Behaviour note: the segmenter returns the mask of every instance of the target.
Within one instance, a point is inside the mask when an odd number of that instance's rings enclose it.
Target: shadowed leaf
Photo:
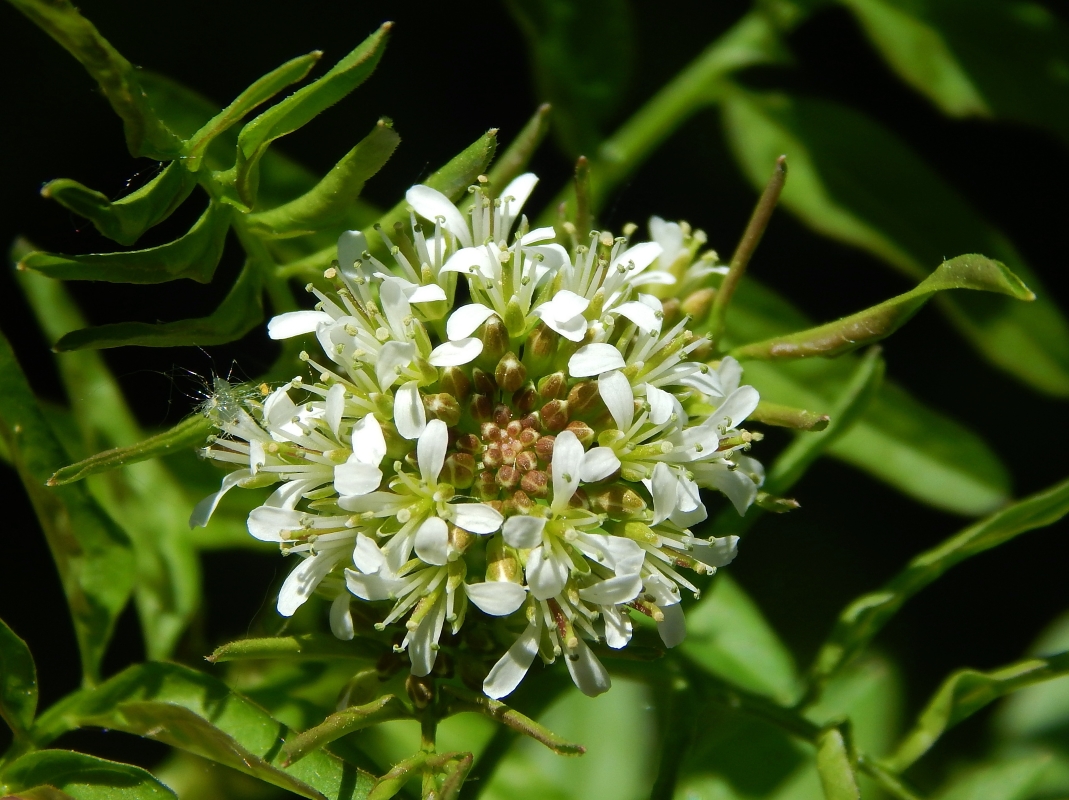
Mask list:
[[[14,633],[4,622],[0,619],[0,716],[18,737],[23,735],[32,724],[37,705],[38,693],[36,671],[32,656],[25,642]]]
[[[148,772],[132,765],[109,761],[85,754],[64,750],[43,750],[24,755],[6,767],[1,777],[9,790],[25,800],[57,800],[65,796],[78,800],[102,800],[106,798],[120,798],[124,800],[174,800],[175,795]],[[50,787],[59,794],[47,792]]]
[[[829,727],[818,736],[817,745],[816,764],[826,800],[857,800],[861,797],[847,742],[840,727]]]

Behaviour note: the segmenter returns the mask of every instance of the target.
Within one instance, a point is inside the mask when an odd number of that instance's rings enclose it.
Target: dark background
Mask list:
[[[529,78],[524,42],[502,3],[441,4],[224,2],[194,0],[178,3],[87,0],[79,7],[130,61],[178,79],[223,105],[257,77],[291,57],[319,48],[329,66],[387,18],[398,22],[385,57],[369,83],[301,131],[273,145],[321,174],[383,115],[393,118],[403,144],[364,194],[384,206],[492,126],[509,142],[539,103]],[[817,15],[789,38],[798,63],[793,69],[754,69],[744,79],[755,86],[781,86],[846,102],[893,129],[1014,241],[1065,310],[1069,308],[1066,260],[1069,153],[1044,133],[1009,124],[947,120],[884,67],[846,11],[835,10]],[[965,521],[918,505],[835,461],[820,461],[795,490],[804,510],[763,521],[746,540],[731,573],[750,591],[802,664],[808,663],[842,604],[893,575],[911,556],[960,528]],[[113,249],[90,225],[38,196],[47,180],[67,176],[115,197],[151,178],[154,163],[128,157],[117,120],[78,63],[6,4],[0,4],[0,97],[6,116],[0,131],[0,244],[22,234],[49,251],[86,252]],[[878,641],[903,667],[910,708],[916,709],[948,671],[959,666],[989,668],[1016,659],[1044,626],[1069,606],[1067,522],[1062,522],[961,565],[905,606]],[[1069,473],[1066,403],[1042,397],[989,368],[960,341],[934,309],[927,309],[885,344],[889,372],[922,400],[981,431],[1012,471],[1018,496],[1041,489]],[[710,244],[727,256],[745,223],[755,196],[724,148],[715,109],[696,114],[618,193],[601,224],[618,230],[627,221],[643,223],[652,214],[688,220],[708,233]],[[77,685],[76,648],[59,583],[37,524],[13,473],[3,467],[6,495],[0,614],[30,645],[38,661],[44,705]],[[776,217],[750,269],[818,319],[829,319],[905,290],[908,284],[868,256],[819,238],[785,213]],[[231,346],[201,350],[129,348],[104,352],[146,427],[174,423],[190,411],[196,383],[184,373],[226,372],[235,359],[240,372],[253,376],[270,364],[274,351],[261,331]],[[637,66],[620,122],[748,8],[748,2],[636,2]],[[90,322],[167,320],[208,314],[217,304],[240,263],[231,251],[213,287],[182,282],[153,287],[71,284]],[[211,639],[243,635],[277,573],[278,559],[244,553],[205,556]],[[0,271],[0,322],[37,390],[48,399],[63,399],[45,344],[8,270]],[[547,201],[569,174],[570,166],[548,141],[532,165],[543,181],[531,207]],[[106,664],[111,671],[143,657],[135,620],[127,611]],[[982,747],[983,715],[950,735],[947,746],[969,753]],[[143,240],[146,246],[170,239],[188,227],[198,210],[191,204]],[[754,454],[767,462],[786,439],[773,434]],[[113,757],[123,755],[98,742],[85,747]]]

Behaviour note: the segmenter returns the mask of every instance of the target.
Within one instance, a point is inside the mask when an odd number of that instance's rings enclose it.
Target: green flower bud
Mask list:
[[[432,418],[442,420],[448,426],[454,426],[460,421],[462,410],[456,398],[450,394],[438,393],[424,396],[424,404],[428,415]]]
[[[439,386],[444,393],[451,395],[460,403],[467,401],[471,394],[472,381],[461,367],[452,366],[444,368],[439,379]]]
[[[498,362],[495,369],[495,379],[500,389],[509,392],[514,392],[520,389],[526,381],[527,375],[527,370],[514,353],[508,352]]]
[[[538,385],[538,392],[542,399],[547,401],[552,400],[562,400],[566,398],[568,391],[567,382],[567,378],[564,372],[555,372],[539,380]]]
[[[539,413],[543,426],[548,430],[552,432],[558,432],[562,430],[567,426],[569,419],[569,402],[562,400],[553,400],[543,406]]]

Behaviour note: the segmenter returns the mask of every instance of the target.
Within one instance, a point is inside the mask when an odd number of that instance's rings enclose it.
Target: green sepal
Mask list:
[[[106,450],[56,471],[46,483],[50,486],[60,486],[78,481],[90,475],[109,471],[128,465],[182,451],[204,442],[213,427],[211,422],[204,416],[197,414],[186,419],[170,429],[150,437],[134,445]]]
[[[38,699],[38,691],[36,670],[33,658],[25,642],[0,619],[0,716],[12,730],[17,739],[23,736],[31,727],[35,713]]]
[[[314,51],[305,55],[292,59],[257,80],[240,94],[231,104],[214,116],[186,141],[183,148],[186,167],[191,173],[199,170],[207,148],[217,136],[223,133],[257,107],[288,86],[303,80],[322,55],[321,51]]]
[[[259,324],[263,317],[261,270],[248,261],[227,296],[212,314],[206,317],[158,324],[135,322],[115,323],[76,330],[61,337],[53,347],[58,352],[85,349],[102,349],[133,345],[155,347],[188,346],[203,346],[221,344],[239,339]]]
[[[345,735],[387,721],[410,717],[410,712],[395,695],[386,695],[364,705],[349,707],[330,715],[320,724],[288,740],[282,752],[282,765],[287,766],[298,761],[311,752]]]
[[[1029,686],[1058,678],[1069,672],[1069,651],[1046,657],[1029,659],[986,672],[969,669],[958,670],[945,680],[921,713],[911,731],[904,736],[893,755],[884,761],[884,766],[897,773],[907,769],[934,745],[943,733],[1002,696]]]
[[[146,185],[114,202],[101,193],[68,179],[60,179],[49,182],[41,190],[42,196],[56,201],[69,210],[89,220],[102,235],[122,245],[131,245],[146,231],[166,219],[189,195],[196,183],[195,177],[178,161],[173,161]]]
[[[240,132],[238,138],[235,182],[240,198],[250,207],[254,205],[259,180],[258,164],[271,142],[300,128],[324,110],[338,102],[355,89],[371,75],[383,53],[392,23],[387,22],[319,79],[282,100],[245,125]]]
[[[378,172],[389,159],[401,140],[388,120],[380,120],[372,132],[344,156],[324,177],[318,184],[303,195],[283,205],[248,216],[248,223],[252,229],[273,236],[297,236],[313,233],[326,227],[334,226],[346,216],[353,201],[360,195],[366,181]]]
[[[909,598],[934,581],[949,569],[962,561],[998,546],[1020,535],[1054,523],[1069,513],[1069,479],[1015,503],[954,535],[936,547],[918,555],[880,590],[866,594],[852,601],[841,613],[830,636],[820,650],[808,674],[811,686],[818,688],[869,644],[883,626]]]
[[[68,0],[11,0],[13,5],[47,33],[82,64],[96,81],[115,112],[122,119],[127,146],[131,155],[171,161],[180,154],[180,142],[174,133],[159,119],[139,83],[135,69]]]
[[[128,764],[110,761],[81,753],[65,750],[43,750],[23,755],[6,767],[0,777],[7,791],[14,794],[15,799],[54,800],[69,798],[76,800],[96,800],[100,798],[121,798],[125,800],[175,800],[175,794],[144,769]]]
[[[808,330],[745,345],[730,351],[736,358],[777,359],[794,359],[816,356],[833,357],[887,337],[912,317],[935,293],[951,289],[967,289],[1004,294],[1020,300],[1031,301],[1036,297],[1005,265],[980,255],[970,254],[944,261],[932,274],[912,290],[866,310]]]
[[[33,269],[52,278],[71,280],[96,280],[116,283],[155,284],[185,278],[201,283],[209,283],[221,258],[229,226],[231,211],[230,206],[212,201],[190,231],[178,239],[160,246],[141,250],[103,254],[65,255],[36,252],[26,255],[18,264],[19,269]]]
[[[818,414],[807,410],[795,408],[790,406],[761,400],[754,412],[749,415],[748,420],[767,425],[790,428],[798,430],[819,432],[826,429],[830,421],[830,417],[826,414]]]
[[[369,659],[375,660],[383,656],[386,646],[372,643],[365,639],[355,639],[351,641],[342,641],[331,635],[310,633],[301,635],[240,640],[220,646],[206,659],[213,663],[261,659],[298,659],[302,660]]]
[[[848,723],[826,727],[817,738],[816,765],[826,800],[860,800],[861,795],[854,768],[855,758],[851,752]]]

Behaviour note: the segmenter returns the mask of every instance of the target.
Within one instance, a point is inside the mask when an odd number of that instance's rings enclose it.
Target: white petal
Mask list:
[[[440,271],[444,273],[455,272],[461,273],[466,275],[477,274],[488,280],[494,280],[497,266],[490,251],[484,245],[475,247],[466,247],[458,251],[448,258]]]
[[[417,381],[411,381],[402,385],[395,393],[394,412],[394,420],[399,434],[405,439],[417,439],[423,432],[427,425],[425,408],[418,387]]]
[[[256,440],[249,441],[249,456],[250,472],[254,475],[258,473],[260,467],[266,465],[266,453],[263,442]]]
[[[565,659],[570,674],[575,684],[585,695],[593,697],[603,693],[610,688],[611,682],[607,672],[601,663],[581,639],[578,641],[574,659],[570,656]]]
[[[399,376],[399,370],[411,363],[416,354],[415,346],[411,342],[389,341],[381,348],[375,363],[376,379],[381,390],[385,392],[396,382]]]
[[[655,602],[662,610],[666,607],[680,604],[679,587],[659,574],[650,574],[645,580],[645,591],[653,597]]]
[[[721,405],[710,416],[710,421],[717,427],[723,426],[728,429],[736,427],[748,417],[756,408],[760,399],[757,390],[750,386],[742,386],[730,394]]]
[[[730,500],[740,516],[745,514],[750,505],[755,501],[757,493],[757,486],[750,477],[738,469],[732,470],[720,464],[712,464],[695,474],[702,480],[703,485],[719,490]]]
[[[273,492],[263,505],[278,508],[293,509],[305,493],[319,487],[328,481],[317,477],[306,479],[288,481]]]
[[[660,607],[665,619],[657,624],[658,630],[664,644],[670,648],[675,647],[683,641],[686,635],[686,626],[684,613],[679,603]]]
[[[456,341],[445,342],[432,350],[428,359],[431,366],[440,367],[458,366],[470,363],[483,351],[483,342],[477,338],[464,338]]]
[[[353,454],[360,462],[376,466],[380,464],[386,453],[386,444],[381,426],[374,414],[367,414],[354,425],[352,436]]]
[[[542,534],[546,524],[546,519],[542,517],[524,516],[510,516],[503,524],[502,529],[504,540],[509,546],[519,549],[530,549],[536,547],[542,543]]]
[[[714,567],[720,567],[731,563],[737,554],[738,536],[732,535],[718,538],[711,538],[707,541],[699,539],[692,542],[693,549],[689,553],[697,560]]]
[[[414,289],[406,290],[406,296],[410,303],[418,303],[442,301],[447,300],[447,296],[444,290],[436,284],[430,284],[426,285],[416,285]]]
[[[342,593],[335,598],[331,605],[329,613],[329,620],[332,633],[339,639],[347,641],[354,638],[354,627],[350,609],[350,594]]]
[[[346,231],[341,234],[338,240],[337,249],[339,264],[345,274],[351,274],[354,263],[362,258],[362,254],[368,250],[366,239],[361,231]]]
[[[417,531],[415,537],[415,551],[418,557],[427,564],[442,566],[448,563],[448,554],[449,548],[447,523],[437,517],[430,517],[423,522]]]
[[[504,517],[496,509],[482,503],[463,503],[461,504],[450,504],[449,507],[454,515],[454,524],[467,531],[478,534],[488,534],[497,531],[501,526]]]
[[[379,487],[383,477],[381,470],[376,465],[361,463],[354,453],[346,463],[338,465],[334,468],[334,485],[339,495],[346,496],[366,495]]]
[[[551,554],[547,554],[547,548],[543,545],[533,549],[528,557],[526,568],[527,582],[533,596],[539,600],[545,600],[556,596],[563,590],[568,576],[568,566],[560,561]]]
[[[499,194],[500,198],[514,198],[509,204],[509,215],[514,219],[518,217],[523,207],[539,180],[534,173],[529,172],[520,175],[512,180]]]
[[[552,459],[552,471],[554,495],[551,508],[556,511],[566,508],[577,488],[581,479],[582,462],[585,454],[581,443],[572,431],[564,430],[555,437]]]
[[[404,584],[404,580],[385,577],[378,573],[370,574],[363,574],[351,569],[345,569],[346,586],[352,594],[364,600],[373,601],[392,599],[394,595]]]
[[[337,437],[344,410],[345,386],[340,383],[334,383],[327,392],[326,401],[326,419],[334,435]]]
[[[730,394],[738,388],[742,377],[742,369],[738,361],[734,358],[730,356],[725,356],[721,361],[717,371],[723,390],[724,394]]]
[[[378,545],[369,537],[362,533],[358,533],[356,539],[353,555],[353,561],[355,565],[361,572],[369,574],[379,571],[386,564],[386,559]]]
[[[571,291],[562,289],[555,293],[550,301],[540,306],[535,310],[541,310],[543,319],[550,316],[560,320],[566,320],[583,313],[589,305],[589,300]]]
[[[430,187],[419,185],[414,185],[406,193],[406,202],[412,206],[416,213],[428,220],[433,222],[439,217],[444,218],[444,226],[460,243],[464,247],[471,247],[471,234],[466,221],[461,213],[451,201],[442,193]]]
[[[380,301],[395,337],[399,339],[404,338],[406,334],[405,325],[406,320],[411,317],[412,311],[404,290],[404,281],[396,278],[387,278],[380,286]]]
[[[657,312],[644,303],[631,301],[611,309],[611,312],[625,317],[647,333],[660,330],[661,326],[661,318],[657,316]]]
[[[569,373],[574,377],[588,377],[612,370],[621,369],[626,366],[623,356],[615,346],[605,343],[596,343],[583,346],[573,354],[569,360]]]
[[[590,534],[578,533],[575,544],[588,557],[598,563],[613,570],[617,575],[638,574],[644,561],[645,553],[636,541],[620,536],[601,534]]]
[[[495,313],[493,309],[481,304],[468,304],[453,311],[449,317],[446,324],[447,335],[452,342],[469,337],[477,329],[491,316]]]
[[[675,410],[675,405],[671,394],[650,384],[646,384],[646,397],[650,407],[650,421],[655,425],[660,425],[668,421]]]
[[[248,530],[252,536],[262,541],[281,542],[281,532],[285,530],[298,530],[302,528],[301,521],[302,513],[295,510],[261,506],[254,509],[250,514],[247,521]]]
[[[314,332],[321,323],[329,323],[333,321],[329,314],[321,311],[305,311],[287,312],[276,316],[268,322],[268,334],[271,339],[278,340],[285,339],[304,334]]]
[[[548,225],[547,227],[537,228],[530,231],[519,239],[522,245],[534,244],[540,242],[549,240],[555,238],[556,234],[555,229]]]
[[[431,420],[426,426],[417,443],[417,460],[423,481],[430,486],[436,484],[445,460],[445,455],[448,445],[448,428],[442,420]]]
[[[636,274],[646,268],[659,256],[662,251],[661,245],[655,242],[643,242],[629,248],[621,253],[611,263],[610,270],[622,265],[626,266],[633,262],[634,268],[632,274]]]
[[[592,585],[579,590],[579,596],[583,599],[594,604],[610,606],[629,602],[637,597],[642,589],[642,580],[638,574],[624,574],[600,581]]]
[[[678,223],[666,221],[659,217],[655,216],[649,220],[649,229],[651,238],[662,246],[661,260],[664,268],[671,266],[683,248],[683,232],[681,227]]]
[[[529,669],[537,653],[541,631],[541,617],[536,615],[534,620],[513,644],[502,658],[494,665],[483,684],[483,692],[492,699],[499,699],[508,695],[517,687]]]
[[[580,472],[581,480],[592,483],[603,480],[611,475],[620,468],[621,463],[615,452],[610,447],[597,447],[592,449],[585,454]]]
[[[607,606],[602,609],[602,616],[605,627],[605,641],[610,648],[621,649],[629,643],[632,635],[632,626],[629,614],[613,606]]]
[[[278,612],[283,616],[290,617],[308,599],[322,580],[338,562],[342,553],[338,550],[327,553],[321,553],[304,559],[287,577],[280,590],[277,605]]]
[[[577,343],[584,339],[588,326],[588,321],[581,313],[567,319],[561,319],[547,312],[544,317],[540,312],[542,305],[534,310],[535,316],[542,316],[544,322],[554,331],[569,340]]]
[[[598,380],[599,393],[615,422],[618,429],[625,432],[631,428],[634,420],[634,394],[630,381],[618,370],[600,373]]]
[[[437,602],[435,608],[426,615],[415,632],[411,636],[408,647],[408,651],[411,664],[411,672],[414,676],[421,677],[430,673],[433,668],[438,652],[437,643],[441,633],[445,617],[444,598],[440,598]]]
[[[520,608],[526,598],[527,594],[523,586],[507,581],[489,581],[481,583],[466,585],[465,589],[468,597],[477,607],[485,613],[495,616],[508,616]]]
[[[688,511],[677,510],[670,514],[669,519],[672,523],[681,528],[689,528],[702,522],[708,518],[708,513],[704,505],[700,503],[694,508]]]

